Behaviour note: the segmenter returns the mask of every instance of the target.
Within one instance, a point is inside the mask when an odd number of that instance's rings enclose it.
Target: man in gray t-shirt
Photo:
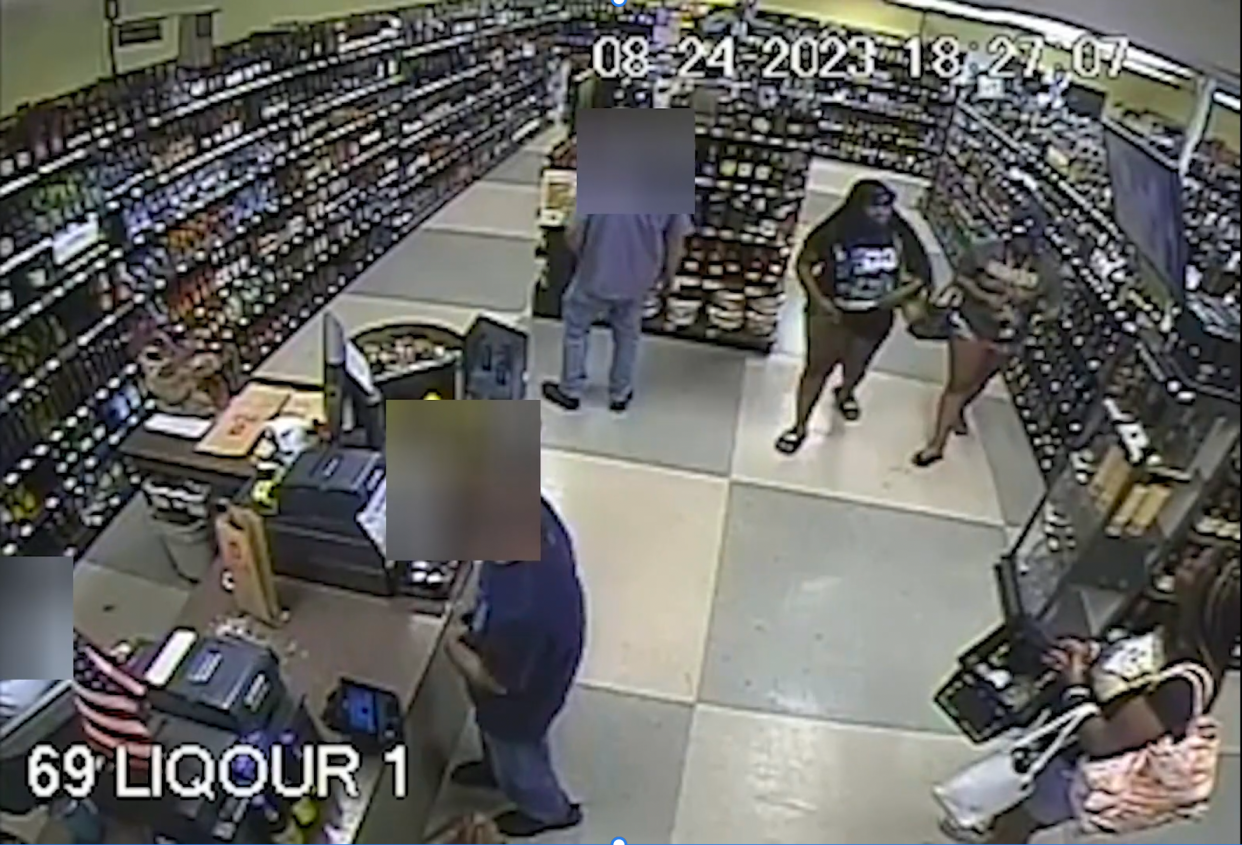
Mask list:
[[[566,240],[577,260],[573,278],[563,298],[564,337],[560,381],[546,381],[541,388],[544,398],[566,410],[577,410],[586,384],[590,330],[597,319],[605,318],[611,328],[614,345],[609,381],[610,408],[617,412],[625,411],[633,395],[633,380],[642,328],[643,309],[648,294],[659,285],[669,283],[679,268],[692,222],[687,214],[593,214],[576,216],[567,232]]]

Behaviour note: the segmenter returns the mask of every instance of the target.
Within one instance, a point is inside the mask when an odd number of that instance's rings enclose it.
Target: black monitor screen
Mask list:
[[[1184,293],[1187,256],[1181,180],[1176,168],[1146,148],[1122,129],[1106,124],[1105,135],[1116,223],[1175,296],[1181,298]]]

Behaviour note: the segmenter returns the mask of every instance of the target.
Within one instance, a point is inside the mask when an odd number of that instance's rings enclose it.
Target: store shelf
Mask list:
[[[340,52],[234,84],[138,122],[103,119],[99,130],[77,139],[74,155],[4,184],[0,212],[44,213],[24,197],[55,172],[84,180],[87,187],[121,176],[100,200],[102,241],[34,285],[34,298],[19,300],[0,324],[0,342],[20,341],[23,378],[3,399],[6,446],[6,491],[0,545],[4,554],[81,551],[132,494],[133,483],[115,462],[119,439],[151,410],[149,404],[133,410],[118,428],[101,428],[137,371],[132,361],[111,372],[76,364],[100,334],[108,334],[109,362],[155,325],[197,348],[228,348],[242,378],[395,242],[540,128],[548,55],[527,36],[563,16],[545,11],[501,25],[488,17],[470,33],[411,44],[406,31],[340,46]],[[97,296],[94,272],[110,266],[127,268],[115,283],[128,286],[124,300],[42,363],[30,364],[30,351],[47,339],[25,337],[37,317],[59,327],[69,297]],[[92,170],[99,150],[128,144],[138,168],[127,174]],[[43,260],[50,238],[5,259],[6,274]],[[239,125],[240,132],[208,147],[204,142],[224,120]],[[174,143],[173,164],[159,167],[139,159]],[[95,193],[75,194],[66,219],[85,212]],[[399,72],[376,78],[374,71],[393,56],[403,62]],[[504,68],[493,66],[492,45],[506,39]],[[191,119],[198,130],[192,147],[183,144]],[[83,379],[97,380],[71,407],[66,401],[86,386]],[[50,380],[73,366],[73,376]],[[49,407],[63,416],[49,420]]]

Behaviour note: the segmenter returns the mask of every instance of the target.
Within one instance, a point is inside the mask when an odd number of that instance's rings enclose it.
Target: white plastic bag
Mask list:
[[[943,783],[933,788],[933,794],[955,826],[965,830],[981,831],[990,826],[994,819],[1016,806],[1032,794],[1036,777],[1052,759],[1071,743],[1083,722],[1100,712],[1096,704],[1083,704],[1069,710],[1025,732],[982,759],[968,766]]]

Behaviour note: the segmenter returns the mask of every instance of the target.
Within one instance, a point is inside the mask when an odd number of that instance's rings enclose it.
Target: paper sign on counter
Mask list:
[[[195,417],[162,413],[156,413],[146,420],[143,427],[150,431],[171,436],[192,440],[199,440],[212,426],[212,421]]]
[[[196,451],[227,457],[243,457],[248,454],[261,435],[265,424],[279,412],[293,392],[289,389],[255,383],[250,383],[237,397],[233,398],[207,435],[197,444]]]

